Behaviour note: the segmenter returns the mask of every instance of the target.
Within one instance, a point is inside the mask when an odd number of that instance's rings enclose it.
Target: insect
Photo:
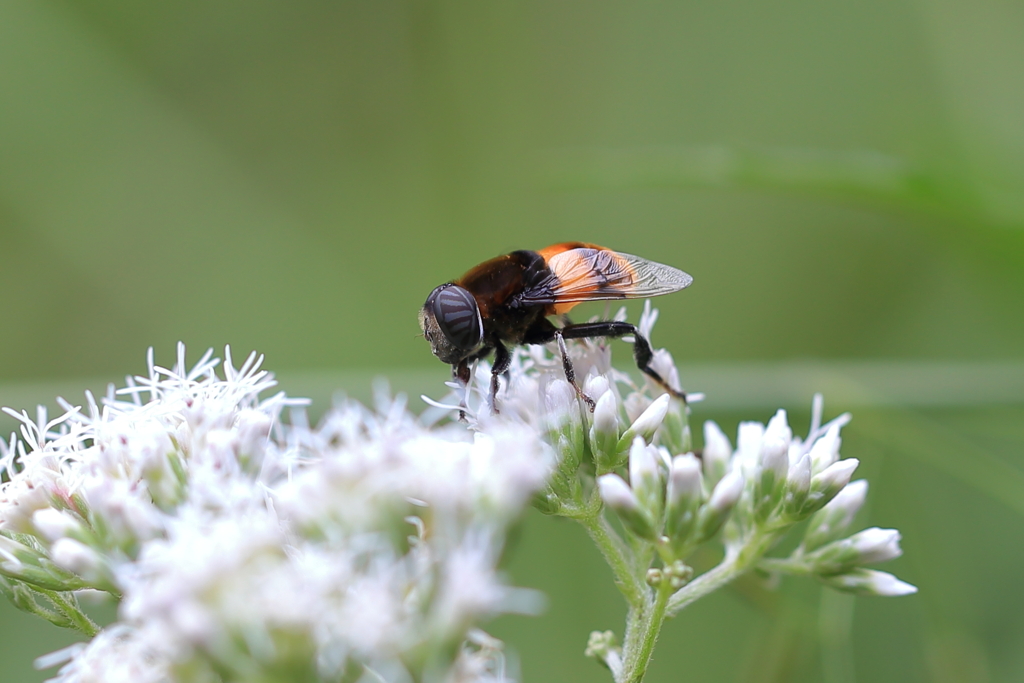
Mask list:
[[[611,320],[556,326],[548,316],[559,316],[567,320],[566,314],[576,305],[585,301],[647,298],[681,290],[692,283],[692,277],[676,268],[592,244],[566,241],[537,251],[521,250],[493,258],[471,269],[460,279],[440,285],[431,292],[419,314],[419,324],[436,357],[452,366],[454,376],[465,385],[470,379],[469,363],[495,353],[490,388],[491,404],[496,413],[499,378],[508,371],[511,361],[510,346],[557,342],[567,380],[592,412],[596,404],[577,385],[574,372],[564,340],[600,337],[616,338],[628,335],[634,336],[634,358],[638,367],[672,395],[685,401],[687,396],[669,385],[650,365],[653,355],[650,344],[632,323]]]

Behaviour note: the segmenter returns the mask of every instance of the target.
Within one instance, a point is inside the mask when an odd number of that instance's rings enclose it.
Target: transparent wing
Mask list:
[[[681,270],[632,255],[610,251],[605,249],[575,248],[554,255],[547,261],[551,276],[523,294],[520,299],[526,304],[560,304],[599,300],[645,298],[666,294],[681,290],[692,283],[692,277]]]

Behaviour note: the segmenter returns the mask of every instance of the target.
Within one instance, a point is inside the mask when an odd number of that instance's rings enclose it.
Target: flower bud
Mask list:
[[[691,454],[676,456],[672,462],[667,491],[667,511],[664,534],[672,541],[674,548],[681,548],[689,535],[696,521],[696,513],[702,501],[703,493],[701,463]]]
[[[816,574],[825,575],[843,574],[858,566],[890,560],[900,556],[902,552],[899,546],[900,536],[898,530],[871,528],[845,539],[828,544],[806,558]]]
[[[902,555],[902,551],[899,545],[901,538],[899,531],[894,529],[882,529],[873,527],[854,534],[849,539],[859,556],[857,564],[870,564],[888,561]]]
[[[792,438],[792,431],[788,425],[787,420],[787,415],[785,409],[779,409],[773,417],[769,421],[765,429],[763,441],[779,441],[783,442],[787,452]]]
[[[858,568],[847,573],[823,578],[824,583],[836,589],[861,595],[890,596],[901,596],[916,593],[918,588],[910,584],[897,579],[894,575],[884,572],[873,570]]]
[[[743,463],[756,464],[759,460],[761,444],[765,431],[764,425],[758,422],[741,422],[738,427],[736,453],[734,458]]]
[[[645,444],[644,439],[637,435],[632,445],[629,456],[629,463],[630,485],[640,505],[649,519],[654,520],[660,519],[664,503],[665,488],[659,465],[660,456],[657,448]]]
[[[610,387],[608,379],[602,375],[592,375],[587,378],[583,388],[586,394],[595,400],[599,400]]]
[[[867,480],[859,480],[849,484],[841,491],[822,509],[813,515],[809,523],[802,545],[805,552],[811,552],[822,546],[843,536],[864,502],[868,488]]]
[[[663,394],[652,402],[624,433],[619,441],[619,448],[623,450],[633,443],[634,437],[641,436],[648,443],[652,440],[655,433],[662,423],[667,413],[671,399],[668,394]]]
[[[601,632],[595,631],[590,634],[584,655],[596,659],[606,666],[612,673],[615,680],[620,677],[622,669],[621,649],[613,632],[609,631]]]
[[[708,503],[708,507],[720,514],[726,513],[734,506],[741,496],[744,486],[744,479],[741,472],[734,471],[727,474],[715,487]]]
[[[582,461],[584,453],[584,433],[574,390],[566,380],[557,379],[550,382],[545,389],[545,400],[549,438],[559,455],[557,469],[562,477],[573,478]]]
[[[560,379],[553,379],[545,388],[545,415],[547,416],[549,429],[556,430],[563,430],[565,425],[576,417],[577,406],[575,400],[575,392],[567,381]]]
[[[619,434],[618,405],[613,391],[606,391],[597,399],[590,433],[596,464],[599,471],[606,472],[611,470],[618,466],[619,453],[618,448]]]
[[[811,474],[811,462],[808,454],[804,454],[789,468],[784,503],[786,513],[792,516],[799,516],[810,490]]]
[[[647,517],[629,486],[622,478],[615,474],[607,474],[599,477],[598,482],[599,492],[604,503],[616,513],[626,527],[638,536],[652,540],[656,537],[653,521]]]
[[[815,441],[810,451],[810,455],[812,463],[812,474],[819,474],[838,460],[841,441],[839,434],[840,426],[839,422],[834,422],[829,427],[824,435]]]
[[[33,513],[32,524],[41,536],[51,542],[63,537],[68,536],[81,528],[81,524],[68,513],[51,508],[44,508]]]
[[[787,441],[779,436],[777,427],[773,430],[767,430],[761,444],[759,457],[760,461],[760,472],[755,489],[755,512],[762,518],[766,518],[777,505],[782,498],[783,491],[786,484],[789,467],[788,450],[789,445]],[[771,422],[776,422],[777,415]],[[783,411],[778,412],[784,415]]]
[[[658,434],[660,444],[669,449],[670,453],[678,454],[688,452],[693,449],[693,441],[686,415],[686,407],[678,401],[670,401],[668,410]]]
[[[681,560],[678,559],[665,567],[663,571],[664,578],[668,580],[673,590],[678,590],[688,583],[693,576],[694,571],[693,568],[687,565]]]
[[[81,577],[92,585],[99,585],[104,583],[106,570],[102,557],[94,550],[88,546],[76,540],[68,538],[61,538],[54,543],[51,550],[51,557],[56,565]]]
[[[531,500],[533,506],[543,514],[550,515],[557,514],[561,509],[562,505],[558,495],[550,490],[546,490],[534,494]]]
[[[4,535],[0,534],[0,563],[9,563],[14,566],[19,566],[24,562],[33,563],[38,561],[39,553],[35,550]]]
[[[645,578],[645,582],[650,586],[655,588],[660,585],[664,577],[660,568],[649,568],[646,573]]]
[[[705,421],[703,430],[704,438],[704,447],[702,455],[705,481],[709,487],[713,487],[725,476],[732,453],[732,448],[728,438],[714,421]]]
[[[818,474],[812,477],[809,493],[800,514],[807,515],[820,509],[836,496],[848,483],[859,464],[859,459],[849,458],[834,463]],[[813,456],[812,458],[812,472],[813,470]]]
[[[699,511],[697,541],[702,542],[711,538],[721,527],[740,498],[744,488],[744,479],[740,470],[734,470],[724,476],[720,482],[716,485],[706,505]]]

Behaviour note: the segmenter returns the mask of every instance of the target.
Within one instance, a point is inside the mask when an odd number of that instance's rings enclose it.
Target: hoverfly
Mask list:
[[[511,361],[510,346],[557,342],[567,379],[579,397],[594,411],[595,402],[580,389],[563,340],[634,335],[634,359],[639,368],[672,395],[685,401],[686,395],[669,385],[650,365],[653,355],[649,342],[632,323],[612,320],[555,326],[548,316],[564,317],[576,305],[585,301],[648,298],[681,290],[692,283],[692,277],[676,268],[588,243],[568,242],[553,245],[539,251],[521,250],[493,258],[471,269],[460,279],[440,285],[431,292],[419,314],[419,324],[436,357],[452,366],[454,376],[465,385],[470,379],[469,363],[495,353],[490,389],[491,404],[496,413],[500,376],[507,372]]]

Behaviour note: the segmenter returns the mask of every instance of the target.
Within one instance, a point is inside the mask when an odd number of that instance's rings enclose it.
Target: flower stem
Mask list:
[[[758,567],[769,572],[778,572],[793,575],[812,575],[811,570],[801,558],[763,558],[758,563]]]
[[[617,586],[627,600],[631,610],[641,610],[645,605],[649,592],[643,580],[638,577],[631,552],[611,527],[604,515],[600,513],[594,516],[578,518],[603,555],[615,576]]]
[[[640,683],[643,679],[653,654],[653,651],[666,616],[666,609],[672,592],[669,581],[665,580],[659,585],[654,602],[640,616],[639,624],[640,634],[636,639],[627,639],[626,646],[623,653],[624,660],[622,677],[618,683]],[[636,647],[630,647],[631,641],[636,643]]]
[[[700,598],[722,587],[746,571],[748,567],[740,564],[737,556],[728,556],[717,566],[701,575],[675,593],[668,602],[667,610],[669,616],[673,616],[686,607]]]
[[[668,616],[673,616],[686,607],[700,598],[722,587],[755,566],[777,537],[775,533],[753,533],[741,547],[730,550],[720,564],[701,575],[672,595],[667,608]]]
[[[74,628],[89,637],[94,637],[100,630],[99,626],[88,617],[79,607],[75,599],[60,592],[45,590],[39,590],[67,620],[69,627]]]

